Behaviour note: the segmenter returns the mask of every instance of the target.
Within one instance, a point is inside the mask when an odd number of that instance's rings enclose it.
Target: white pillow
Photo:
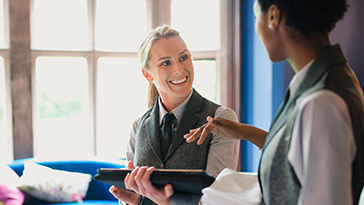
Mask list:
[[[26,162],[24,166],[25,168],[21,177],[20,176],[20,181],[17,187],[24,192],[36,198],[47,201],[53,203],[81,201],[85,196],[87,192],[92,176],[88,174],[74,172],[70,172],[59,170],[52,169],[32,162]]]

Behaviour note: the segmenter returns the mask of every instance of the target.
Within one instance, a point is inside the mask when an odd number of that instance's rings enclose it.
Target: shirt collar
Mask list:
[[[295,74],[291,81],[289,85],[290,89],[290,95],[292,96],[300,83],[303,79],[309,68],[311,66],[315,59],[313,59],[303,67],[300,71]]]
[[[181,119],[185,108],[187,103],[191,97],[193,92],[192,89],[191,91],[187,97],[181,104],[171,111],[175,116],[177,120],[177,125],[178,125]],[[159,98],[159,124],[161,124],[162,120],[164,116],[164,115],[168,113],[166,109],[164,107],[162,103],[161,98]]]

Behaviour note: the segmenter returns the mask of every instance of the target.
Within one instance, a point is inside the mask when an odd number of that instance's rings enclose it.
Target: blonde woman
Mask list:
[[[134,122],[130,137],[126,159],[130,160],[128,167],[132,168],[136,167],[130,175],[126,177],[125,182],[126,188],[134,192],[113,187],[109,190],[115,197],[128,204],[198,204],[201,195],[191,195],[174,192],[171,185],[167,185],[162,189],[158,189],[151,184],[148,178],[155,168],[160,169],[203,169],[212,176],[216,177],[219,172],[225,168],[236,169],[238,164],[239,148],[239,142],[228,138],[210,134],[202,145],[186,143],[183,137],[191,129],[199,127],[206,123],[206,117],[211,115],[237,121],[236,113],[230,109],[219,105],[201,96],[192,86],[194,78],[194,68],[192,56],[185,43],[177,30],[164,25],[152,30],[139,49],[139,56],[144,77],[150,82],[150,93],[148,97],[150,108],[142,117]],[[171,114],[175,115],[172,125],[172,139],[166,147],[162,139],[162,133],[164,117]]]

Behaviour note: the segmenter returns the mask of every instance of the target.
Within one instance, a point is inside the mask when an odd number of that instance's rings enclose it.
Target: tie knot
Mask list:
[[[162,122],[162,124],[166,125],[164,126],[169,126],[175,123],[176,119],[173,113],[168,113],[163,117]]]

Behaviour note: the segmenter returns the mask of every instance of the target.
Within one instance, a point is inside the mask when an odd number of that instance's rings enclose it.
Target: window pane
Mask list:
[[[4,60],[0,55],[0,162],[2,162],[9,163],[12,158],[10,154],[11,154],[9,148],[10,148],[10,144],[8,134],[6,112],[6,103],[5,99],[6,95],[5,88],[5,75]]]
[[[220,0],[173,0],[171,6],[171,25],[175,28],[180,31],[182,36],[186,42],[188,46],[191,51],[198,51],[219,50],[220,46]]]
[[[216,61],[212,60],[195,60],[194,63],[194,82],[193,87],[203,96],[211,100],[216,102],[217,85],[216,72]]]
[[[54,158],[63,157],[84,157],[93,155],[93,144],[92,136],[90,132],[89,106],[88,83],[88,76],[87,63],[86,59],[80,57],[76,58],[48,57],[37,57],[35,71],[36,77],[37,113],[35,134],[34,138],[35,150],[35,157],[50,157]]]
[[[34,29],[32,43],[32,48],[37,49],[62,50],[82,50],[89,49],[88,38],[88,23],[87,0],[34,0]]]
[[[96,33],[95,31],[96,39],[96,50],[109,51],[136,52],[147,34],[146,5],[146,0],[98,0],[96,5]]]
[[[148,81],[143,77],[138,59],[118,58],[101,58],[98,60],[97,93],[97,137],[96,144],[98,156],[109,157],[125,157],[126,148],[133,121],[140,117],[147,109],[147,102],[146,98]]]
[[[8,46],[6,45],[5,38],[5,24],[4,13],[5,15],[4,8],[4,4],[3,0],[0,0],[0,49],[7,48]]]

